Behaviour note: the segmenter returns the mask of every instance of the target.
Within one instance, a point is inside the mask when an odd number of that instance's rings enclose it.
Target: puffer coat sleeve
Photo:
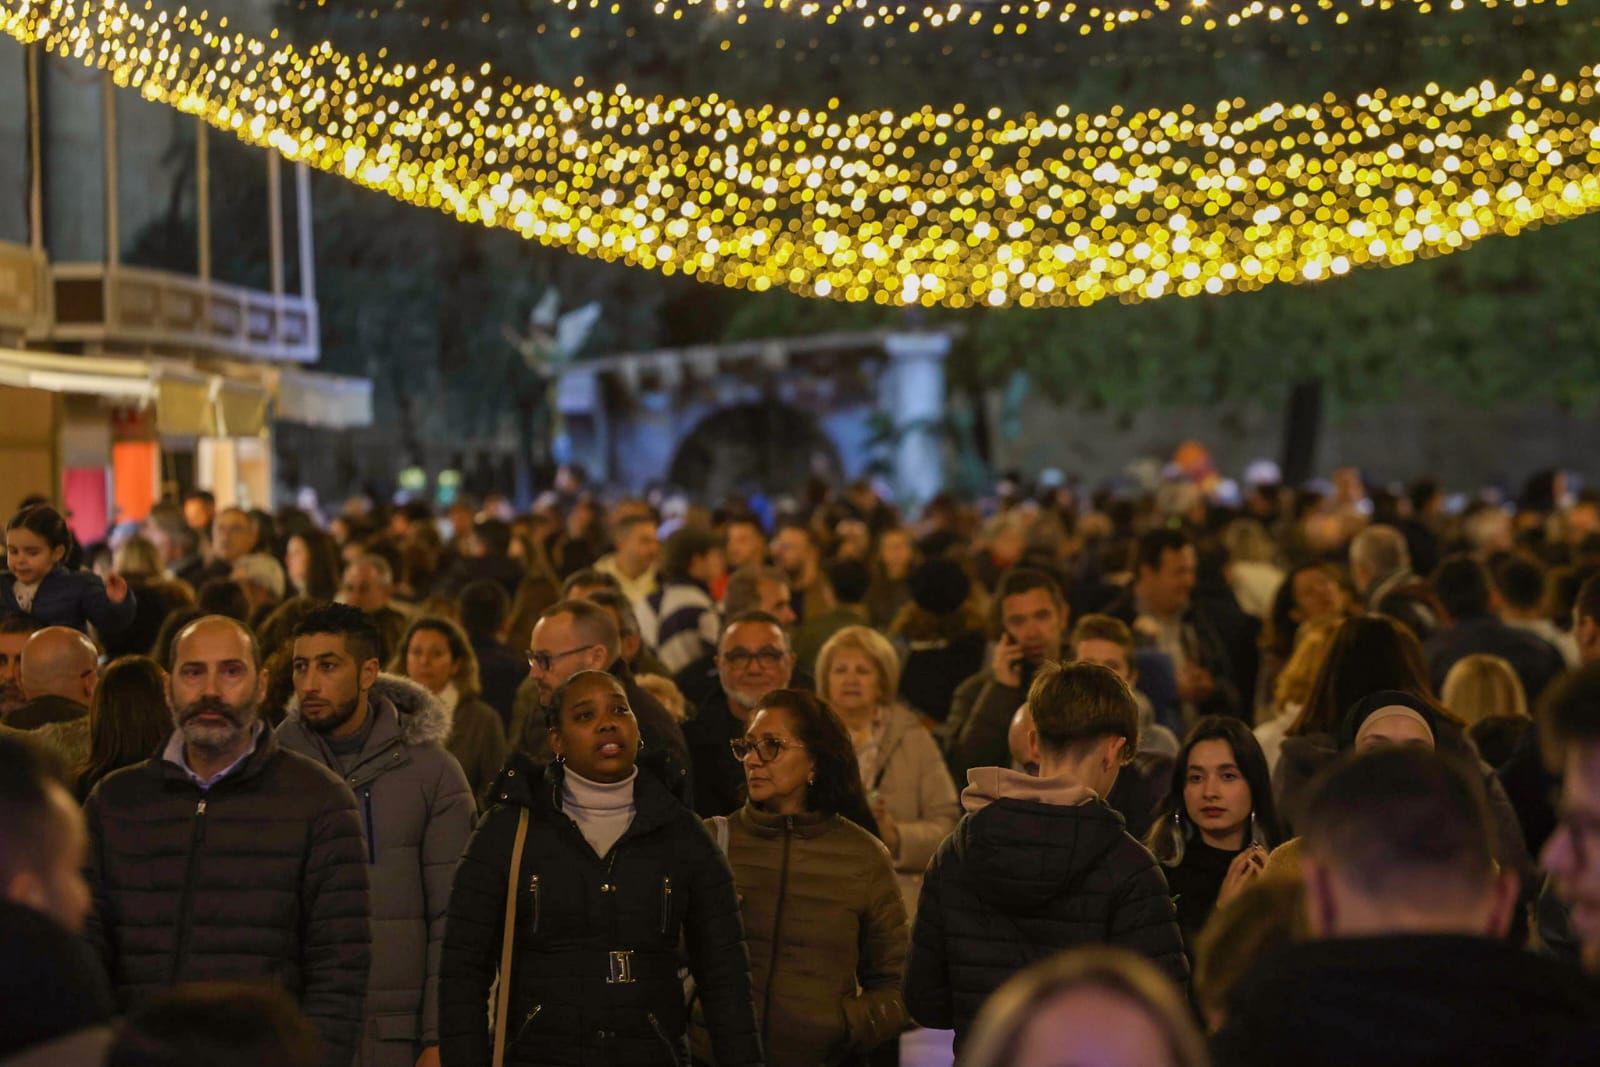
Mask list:
[[[763,1057],[751,989],[750,965],[741,913],[731,870],[722,851],[696,820],[698,832],[688,837],[693,875],[684,931],[691,968],[699,994],[718,1067],[761,1067]],[[889,889],[899,895],[891,882]]]
[[[89,839],[88,858],[84,875],[91,892],[92,906],[86,919],[84,937],[108,975],[113,973],[113,962],[117,957],[115,945],[111,942],[112,930],[106,919],[110,914],[110,900],[105,888],[103,845],[104,839],[101,821],[101,798],[97,790],[85,800],[84,811]]]
[[[1121,883],[1112,904],[1108,942],[1134,951],[1149,958],[1181,988],[1186,988],[1191,974],[1168,885],[1159,865],[1147,851],[1131,842],[1125,853],[1130,859],[1128,876]]]
[[[88,572],[78,572],[83,575],[78,584],[79,601],[78,608],[84,618],[93,623],[102,634],[118,633],[133,623],[137,610],[137,600],[133,589],[129,588],[123,600],[119,603],[111,601],[104,582],[99,576]]]
[[[511,851],[520,809],[512,805],[493,808],[471,837],[455,873],[449,899],[440,967],[438,1006],[439,1045],[443,1067],[486,1067],[492,1054],[487,1016],[490,988],[498,968]]]
[[[455,761],[447,757],[439,760],[440,773],[433,787],[434,797],[426,830],[423,837],[421,858],[428,930],[427,967],[423,996],[421,1044],[428,1047],[439,1043],[439,976],[445,936],[448,906],[456,869],[470,836],[475,812],[475,803],[466,778]]]
[[[864,1050],[872,1049],[897,1036],[908,1027],[909,1020],[901,992],[907,956],[908,922],[899,886],[887,864],[881,864],[875,872],[870,889],[870,908],[860,932],[858,975],[862,991],[845,1001],[844,1008],[852,1046]]]
[[[367,854],[360,817],[352,794],[342,789],[314,821],[303,883],[302,914],[306,917],[301,1008],[324,1037],[329,1067],[341,1067],[353,1060],[361,1033],[371,956]]]
[[[942,849],[932,862],[924,879],[913,924],[903,986],[904,1001],[912,1019],[921,1026],[933,1029],[952,1029],[955,1024],[954,1002],[946,948],[945,912],[939,902],[942,880],[948,876],[944,862],[948,852]]]

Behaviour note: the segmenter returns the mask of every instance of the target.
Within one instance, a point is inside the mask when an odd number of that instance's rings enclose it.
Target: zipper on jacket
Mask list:
[[[782,920],[787,891],[787,881],[793,825],[793,816],[785,816],[783,841],[769,963],[763,998],[761,1025],[763,1047],[767,1045],[775,976],[781,942]]]
[[[531,896],[531,920],[530,933],[537,933],[540,925],[540,877],[537,873],[529,876],[529,892]]]
[[[670,875],[664,875],[662,881],[662,906],[661,933],[666,936],[670,931],[672,912],[672,880]]]
[[[371,788],[369,786],[364,788],[362,793],[363,811],[368,851],[368,859],[369,865],[375,865],[377,861],[377,854],[375,838],[374,810],[373,808]]]
[[[646,1017],[653,1031],[665,1047],[674,1067],[681,1067],[677,1048],[667,1037],[656,1016],[653,1012],[648,1012]]]
[[[538,1004],[526,1015],[515,1034],[507,1044],[513,1045],[521,1041],[528,1027],[540,1013],[542,1010],[542,1004]]]
[[[190,911],[192,906],[193,884],[198,851],[205,838],[205,818],[207,799],[203,794],[196,807],[189,852],[186,861],[185,872],[177,916],[178,924],[174,952],[171,980],[173,984],[180,982],[187,953],[191,923]]]

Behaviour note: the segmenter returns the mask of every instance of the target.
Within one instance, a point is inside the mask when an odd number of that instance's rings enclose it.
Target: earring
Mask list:
[[[1170,836],[1172,857],[1169,865],[1176,866],[1181,864],[1186,850],[1186,844],[1193,831],[1192,826],[1187,825],[1183,817],[1182,804],[1174,810],[1172,818],[1172,829]]]
[[[563,754],[557,754],[554,762],[558,765],[565,765],[565,758]]]
[[[813,771],[808,778],[807,784],[811,785],[815,784],[815,774]]]

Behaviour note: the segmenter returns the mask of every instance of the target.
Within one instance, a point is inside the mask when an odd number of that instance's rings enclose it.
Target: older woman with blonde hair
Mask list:
[[[452,715],[452,728],[445,747],[457,758],[481,804],[506,758],[508,747],[504,729],[498,714],[482,700],[477,659],[463,630],[455,621],[437,616],[421,616],[410,623],[397,647],[388,669],[391,673],[403,675],[427,689]]]
[[[884,844],[888,847],[908,913],[914,912],[923,872],[935,849],[954,827],[961,813],[957,793],[935,739],[916,714],[895,699],[901,667],[893,647],[883,635],[865,626],[849,626],[835,633],[819,651],[816,675],[819,692],[847,726],[857,757],[862,783]]]
[[[1023,970],[1003,984],[984,1005],[961,1056],[964,1067],[1055,1067],[1060,1064],[1092,1064],[1096,1067],[1209,1067],[1209,1054],[1182,994],[1150,961],[1128,950],[1098,945],[1052,956]]]

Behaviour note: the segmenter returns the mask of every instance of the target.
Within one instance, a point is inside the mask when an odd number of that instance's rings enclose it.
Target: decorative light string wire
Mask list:
[[[1127,7],[1074,0],[951,0],[947,2],[892,0],[654,0],[647,7],[653,15],[677,21],[698,10],[744,25],[751,12],[764,10],[828,24],[851,23],[864,27],[899,26],[912,33],[977,27],[997,37],[1051,28],[1055,23],[1083,37],[1165,18],[1208,31],[1238,27],[1257,19],[1305,25],[1316,14],[1328,15],[1341,26],[1357,11],[1412,8],[1423,14],[1476,7],[1521,9],[1546,2],[1564,7],[1569,0],[1243,0],[1156,0]],[[571,12],[604,10],[620,15],[624,6],[617,0],[549,0],[550,6]],[[363,8],[366,17],[382,17],[386,12],[413,11],[402,4],[391,4],[387,9]],[[456,19],[487,24],[495,21],[488,11]],[[301,0],[301,7],[329,8],[329,0]],[[418,17],[429,22],[442,20],[425,14]]]

